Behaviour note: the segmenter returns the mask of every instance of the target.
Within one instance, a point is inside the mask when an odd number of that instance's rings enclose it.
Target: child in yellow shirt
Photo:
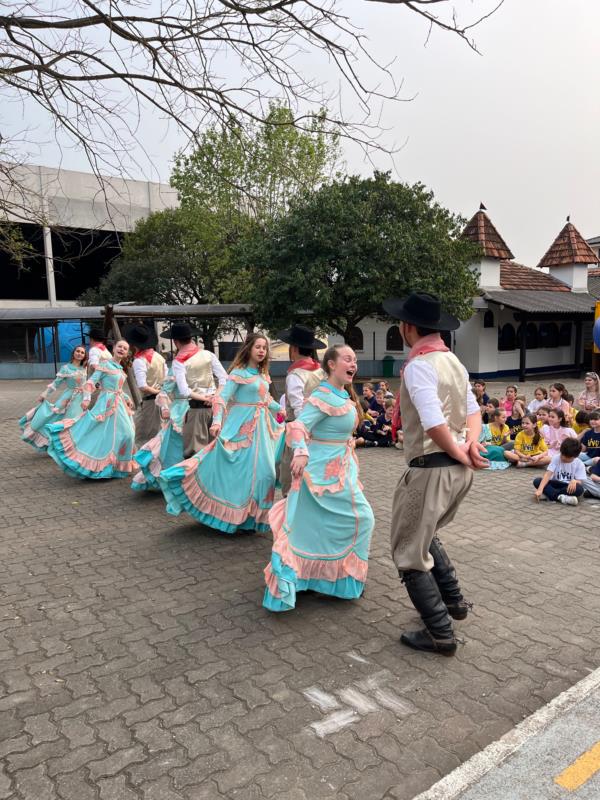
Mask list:
[[[505,451],[505,458],[519,468],[530,467],[540,467],[548,465],[551,460],[546,443],[537,425],[537,418],[535,414],[523,416],[522,423],[522,431],[516,435],[513,451]]]
[[[581,435],[590,429],[589,419],[589,415],[586,411],[580,410],[574,416],[574,420],[572,423],[572,427],[577,434],[580,439]]]
[[[510,430],[506,422],[506,413],[504,409],[497,408],[489,416],[489,427],[491,438],[489,442],[491,445],[502,446],[508,442],[510,438]]]

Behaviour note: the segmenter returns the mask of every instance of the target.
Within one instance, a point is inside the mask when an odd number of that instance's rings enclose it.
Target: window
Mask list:
[[[350,330],[348,335],[346,338],[346,344],[356,351],[360,351],[364,349],[363,331],[359,327],[355,326]]]
[[[528,323],[526,326],[526,340],[525,345],[527,350],[538,349],[538,333],[536,325],[533,323]],[[516,347],[520,350],[523,325],[522,324],[518,326],[516,334]]]
[[[402,351],[404,348],[404,343],[400,333],[398,325],[393,325],[388,330],[386,336],[386,351]]]
[[[561,324],[559,334],[559,340],[560,346],[571,346],[572,336],[572,323],[566,322]]]
[[[559,329],[557,323],[551,322],[545,322],[540,324],[539,333],[539,347],[548,348],[555,348],[559,346],[559,338],[560,340]]]
[[[507,323],[503,326],[498,328],[498,351],[510,351],[515,350],[516,344],[516,335],[514,325]]]
[[[495,325],[494,315],[491,310],[487,310],[484,314],[483,327],[486,328],[493,328]]]

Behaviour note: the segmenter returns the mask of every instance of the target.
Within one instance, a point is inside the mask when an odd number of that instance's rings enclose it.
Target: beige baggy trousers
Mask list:
[[[135,412],[134,418],[135,428],[135,444],[137,450],[155,436],[159,432],[161,423],[160,410],[154,399],[143,399]]]
[[[213,411],[209,406],[204,408],[190,408],[187,412],[182,431],[184,451],[184,458],[186,459],[191,457],[208,444],[214,438],[209,434],[209,429],[212,424]]]
[[[434,468],[408,467],[400,478],[394,493],[392,508],[391,537],[392,559],[400,572],[411,570],[428,571],[433,567],[433,560],[428,550],[436,532],[453,520],[461,502],[469,490],[473,479],[473,471],[461,465],[454,465]]]

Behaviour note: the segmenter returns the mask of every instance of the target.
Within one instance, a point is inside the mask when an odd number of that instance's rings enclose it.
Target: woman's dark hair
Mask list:
[[[264,360],[259,364],[258,368],[259,372],[265,375],[268,374],[269,362],[270,358],[269,353],[269,341],[266,335],[261,332],[255,332],[247,335],[247,336],[237,353],[229,368],[229,372],[235,369],[242,369],[247,367],[249,363],[252,348],[256,341],[260,339],[264,340],[267,344],[267,351]]]
[[[74,358],[75,351],[80,348],[84,349],[85,354],[84,358],[81,362],[80,366],[84,367],[87,366],[88,361],[88,357],[87,350],[85,344],[82,343],[75,346],[72,351],[71,356],[71,362],[73,362]]]
[[[574,458],[579,456],[582,450],[582,446],[579,440],[575,438],[569,437],[562,441],[560,448],[560,454],[568,458]]]
[[[567,422],[566,417],[562,409],[550,408],[548,412],[550,414],[554,414],[559,418],[560,427],[569,427]]]
[[[565,399],[568,393],[566,388],[564,384],[559,382],[557,383],[552,383],[549,388],[555,388],[560,393],[562,398]]]
[[[523,417],[523,420],[527,419],[531,422],[534,427],[534,433],[532,437],[532,444],[536,447],[539,445],[541,438],[540,430],[537,425],[537,419],[535,414],[528,414]]]

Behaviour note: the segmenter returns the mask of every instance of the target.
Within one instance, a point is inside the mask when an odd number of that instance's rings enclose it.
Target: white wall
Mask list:
[[[479,274],[479,288],[500,288],[500,260],[488,257],[484,257],[478,262],[474,263],[471,267],[472,271]]]
[[[483,371],[480,367],[480,340],[483,330],[483,312],[475,312],[471,318],[465,322],[462,322],[460,327],[455,334],[455,353],[465,366],[469,372],[478,372]]]
[[[573,264],[565,266],[555,266],[549,268],[549,274],[566,284],[575,292],[588,292],[588,265],[582,264]]]
[[[401,351],[390,351],[386,349],[386,340],[388,329],[391,327],[392,323],[388,321],[382,321],[374,317],[369,317],[362,320],[358,325],[363,333],[363,350],[357,350],[358,359],[369,360],[382,360],[384,356],[389,355],[399,359],[405,358],[408,352],[408,347]],[[327,342],[332,345],[335,344],[343,343],[343,338],[338,335],[330,335]]]

